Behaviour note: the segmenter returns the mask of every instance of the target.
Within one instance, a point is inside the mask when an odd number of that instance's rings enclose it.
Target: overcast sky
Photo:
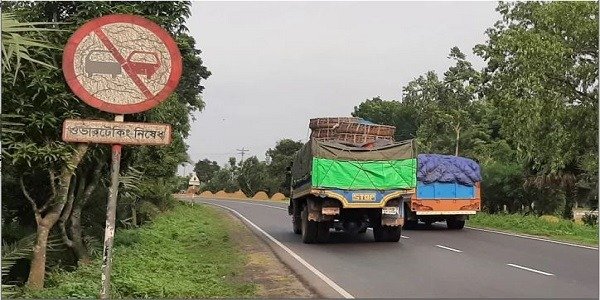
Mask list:
[[[201,50],[204,63],[213,74],[202,83],[205,87],[203,98],[206,103],[206,109],[196,114],[188,140],[190,157],[194,161],[207,158],[224,164],[231,155],[240,160],[236,150],[244,147],[250,150],[245,157],[255,156],[264,161],[266,150],[283,138],[306,141],[309,134],[308,123],[310,118],[326,116],[349,116],[355,106],[366,99],[379,96],[386,100],[401,99],[401,88],[409,81],[430,70],[443,73],[451,64],[447,57],[451,47],[457,46],[479,67],[483,63],[472,52],[473,46],[485,41],[484,31],[500,18],[495,10],[496,2],[193,2],[192,13],[187,25]]]

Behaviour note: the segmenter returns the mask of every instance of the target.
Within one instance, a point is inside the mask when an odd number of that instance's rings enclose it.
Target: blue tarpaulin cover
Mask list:
[[[456,156],[433,154],[419,154],[417,158],[418,162],[417,177],[417,181],[425,183],[439,182],[454,183],[459,183],[465,185],[473,186],[477,182],[481,182],[481,177],[480,166],[474,161],[470,159]]]

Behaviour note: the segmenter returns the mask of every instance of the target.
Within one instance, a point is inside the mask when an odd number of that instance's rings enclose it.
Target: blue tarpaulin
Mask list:
[[[474,161],[470,159],[456,156],[433,154],[419,154],[417,158],[418,162],[417,177],[417,181],[425,183],[441,182],[450,183],[457,183],[465,185],[472,186],[477,182],[481,182],[481,177],[480,166]]]

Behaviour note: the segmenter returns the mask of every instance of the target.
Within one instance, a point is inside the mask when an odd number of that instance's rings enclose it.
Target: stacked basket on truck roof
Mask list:
[[[323,141],[334,141],[355,146],[363,146],[370,143],[378,142],[392,142],[396,127],[392,126],[375,124],[360,118],[350,117],[330,117],[328,118],[316,118],[310,120],[309,127],[311,130],[311,137]]]

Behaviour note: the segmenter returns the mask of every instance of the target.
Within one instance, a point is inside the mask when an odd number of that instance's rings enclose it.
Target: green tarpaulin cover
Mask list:
[[[354,190],[363,189],[373,189],[377,190],[396,189],[408,189],[416,187],[416,172],[417,160],[413,158],[408,159],[394,160],[366,161],[354,161],[338,160],[314,157],[312,163],[312,187],[325,188],[350,189]]]
[[[417,163],[414,142],[410,140],[372,148],[365,148],[353,147],[333,142],[328,142],[312,139],[298,151],[294,158],[291,171],[293,186],[308,184],[315,188],[325,188],[351,190],[366,189],[384,190],[389,189],[411,189],[416,187],[416,173]]]

